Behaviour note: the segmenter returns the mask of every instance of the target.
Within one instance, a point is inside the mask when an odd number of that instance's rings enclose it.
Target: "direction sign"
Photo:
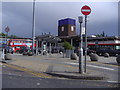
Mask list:
[[[10,30],[11,29],[7,26],[5,29],[6,32],[9,32]]]
[[[86,5],[82,7],[81,10],[82,14],[85,15],[89,15],[91,12],[91,8],[88,6]]]

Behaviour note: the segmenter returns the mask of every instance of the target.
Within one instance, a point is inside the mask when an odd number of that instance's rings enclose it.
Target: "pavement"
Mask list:
[[[75,63],[73,62],[78,62],[78,60],[71,60],[68,58],[63,58],[62,55],[58,54],[44,56],[40,55],[36,56],[24,56],[16,54],[12,55],[12,60],[5,60],[6,63],[17,66],[22,67],[35,72],[45,73],[52,76],[60,78],[76,79],[91,80],[104,80],[108,79],[105,75],[100,72],[95,70],[91,70],[88,68],[86,73],[81,74],[77,71],[79,71],[78,68],[78,67],[73,66],[66,64],[56,63],[58,62],[56,61],[66,62],[70,62],[68,61]],[[106,60],[101,59],[100,61],[106,63],[107,63]],[[55,62],[57,62],[55,63],[51,62],[51,60]],[[47,62],[44,61],[48,60],[47,61]],[[111,56],[110,58],[112,58]]]

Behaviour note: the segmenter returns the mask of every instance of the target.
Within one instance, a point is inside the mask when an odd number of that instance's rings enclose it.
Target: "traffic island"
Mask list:
[[[102,76],[95,76],[87,74],[83,74],[75,73],[60,73],[56,72],[58,73],[54,72],[50,72],[46,74],[56,77],[65,78],[73,79],[77,79],[88,80],[103,80],[108,79],[106,77]]]

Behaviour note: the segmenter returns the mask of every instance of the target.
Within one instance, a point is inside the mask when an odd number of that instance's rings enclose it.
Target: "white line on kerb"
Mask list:
[[[115,69],[110,68],[97,66],[93,65],[88,65],[86,66],[98,68],[102,69],[111,70],[113,71]],[[78,65],[80,64],[78,63],[74,63],[66,62],[67,64]]]

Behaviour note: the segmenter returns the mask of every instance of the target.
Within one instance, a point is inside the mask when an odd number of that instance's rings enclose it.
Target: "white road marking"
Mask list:
[[[10,73],[8,73],[8,75],[13,75]]]
[[[40,85],[40,83],[37,83],[37,85]]]
[[[92,65],[86,65],[88,66],[98,68],[109,70],[113,70],[111,71],[115,70],[115,69],[104,67],[103,67]]]
[[[7,67],[3,65],[1,65],[4,67]]]
[[[23,76],[21,74],[17,75],[19,74],[9,73],[8,74],[8,75],[13,76],[21,76],[19,77]]]
[[[109,70],[113,70],[112,71],[116,69],[104,67],[92,65],[88,65],[86,66],[93,67],[103,69]],[[66,62],[67,64],[78,65],[80,64],[78,63],[74,63]]]
[[[76,63],[66,62],[64,63],[75,65],[79,65],[79,63]]]
[[[108,81],[106,82],[114,83],[118,83],[118,81]]]
[[[38,79],[41,80],[43,79]]]
[[[19,75],[17,76],[21,76],[23,75]]]

